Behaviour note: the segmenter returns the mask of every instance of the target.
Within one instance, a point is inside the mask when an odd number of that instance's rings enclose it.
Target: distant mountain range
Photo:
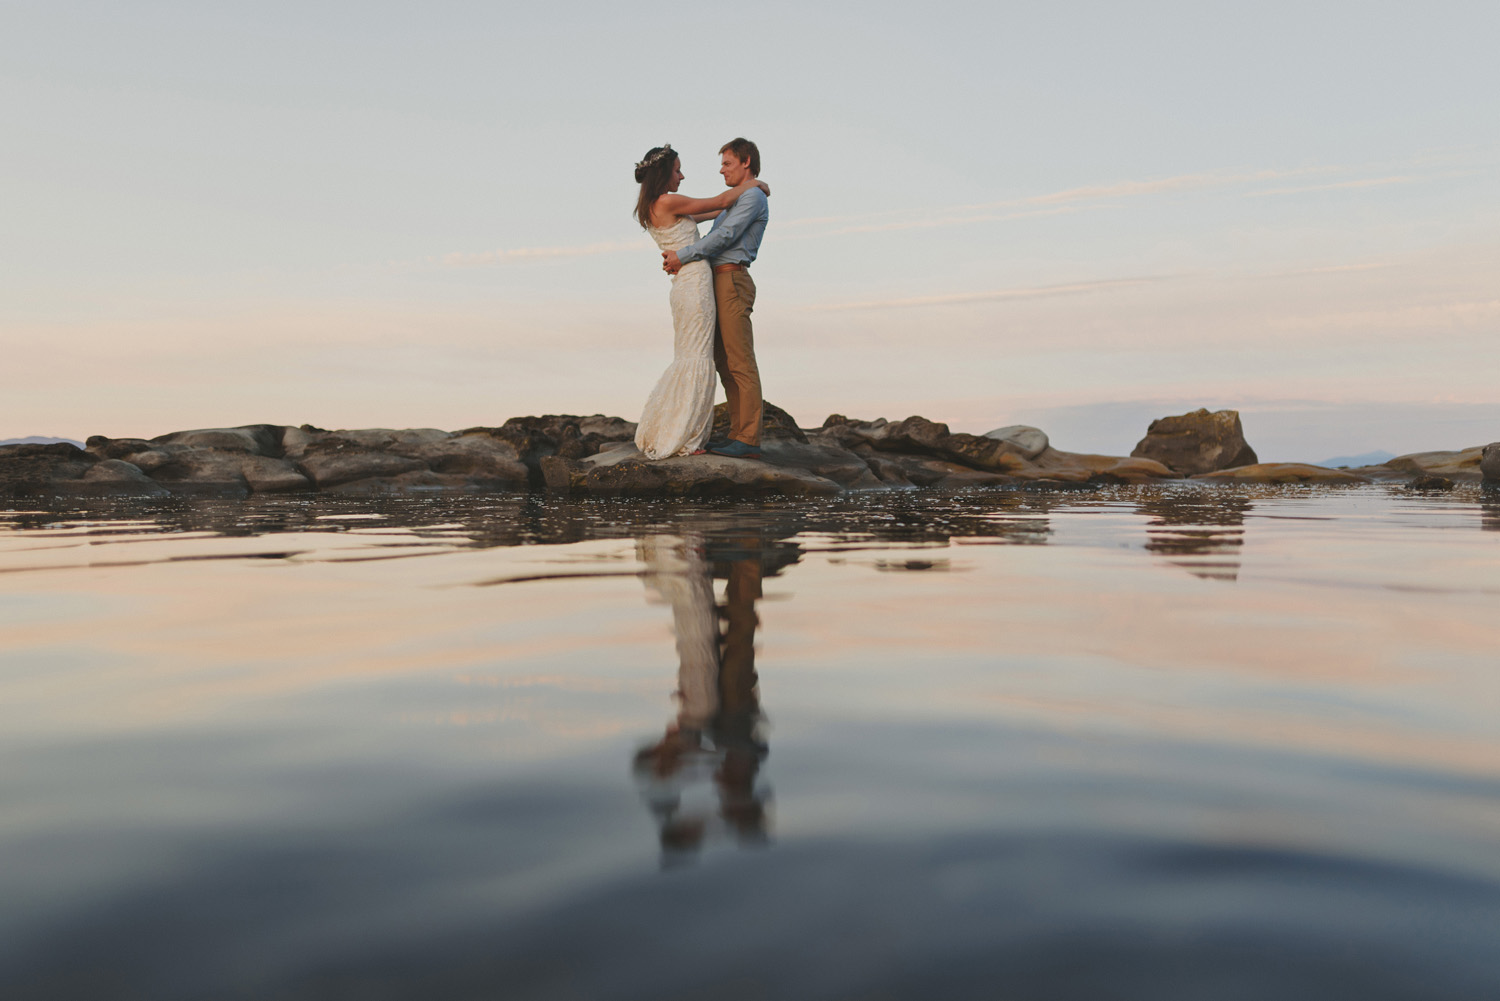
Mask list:
[[[1356,455],[1340,456],[1324,460],[1315,464],[1326,468],[1351,467],[1356,467],[1382,464],[1388,460],[1396,457],[1394,453],[1388,451],[1378,450]]]
[[[80,448],[84,448],[84,443],[73,439],[42,436],[30,436],[26,437],[0,440],[0,446],[23,444],[42,444],[65,443],[72,444]]]

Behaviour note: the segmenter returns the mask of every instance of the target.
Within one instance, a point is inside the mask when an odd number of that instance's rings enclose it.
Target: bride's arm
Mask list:
[[[719,213],[728,208],[745,192],[758,186],[769,196],[769,186],[757,179],[753,179],[710,198],[694,198],[674,193],[665,193],[658,198],[655,207],[662,215],[689,216],[700,222],[716,217]]]

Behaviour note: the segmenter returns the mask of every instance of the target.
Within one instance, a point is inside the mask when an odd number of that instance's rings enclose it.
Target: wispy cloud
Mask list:
[[[1140,285],[1168,280],[1173,276],[1163,275],[1101,280],[1046,286],[978,291],[928,296],[813,305],[806,308],[815,311],[853,310],[889,308],[936,306],[977,302],[1038,298],[1085,293]]]
[[[478,267],[519,263],[544,259],[583,257],[625,252],[639,252],[643,246],[642,240],[632,241],[600,242],[585,245],[528,247],[485,251],[472,253],[450,253],[435,259],[430,259],[425,263],[448,267]]]
[[[1074,187],[992,202],[952,205],[926,209],[899,209],[851,215],[834,215],[775,221],[778,240],[802,240],[908,230],[926,230],[1007,221],[1108,207],[1130,199],[1223,188],[1248,187],[1243,197],[1272,197],[1311,192],[1380,187],[1424,180],[1424,175],[1402,174],[1362,178],[1327,183],[1263,188],[1264,183],[1296,178],[1402,166],[1392,163],[1380,165],[1366,164],[1362,168],[1333,165],[1202,172]],[[483,267],[640,251],[643,241],[620,241],[571,246],[538,246],[467,253],[452,253],[423,261],[422,266],[452,268]]]
[[[1133,180],[1077,187],[1001,201],[947,206],[926,210],[900,210],[848,216],[828,216],[788,221],[777,225],[784,229],[817,229],[810,233],[795,233],[794,240],[842,235],[900,230],[938,228],[1015,219],[1077,211],[1096,204],[1109,204],[1125,199],[1183,191],[1243,185],[1294,177],[1337,172],[1342,168],[1333,165],[1303,168],[1185,174],[1146,180]]]
[[[1387,262],[1365,262],[1347,264],[1316,266],[1280,271],[1256,277],[1275,278],[1359,272],[1391,268],[1395,266]]]
[[[1417,178],[1405,175],[1358,179],[1334,183],[1304,186],[1274,188],[1246,193],[1245,197],[1262,197],[1344,189],[1359,189],[1414,182]]]
[[[964,214],[936,214],[923,218],[877,223],[841,226],[821,232],[805,233],[795,233],[785,239],[794,240],[821,238],[831,236],[904,230],[943,228],[985,222],[1005,221],[1022,218],[1056,215],[1078,211],[1077,206],[1062,206],[1053,208],[1008,212],[983,211]]]

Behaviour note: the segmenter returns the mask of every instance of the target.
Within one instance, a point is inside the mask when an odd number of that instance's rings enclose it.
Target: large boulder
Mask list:
[[[1025,459],[1033,459],[1049,447],[1050,442],[1047,435],[1038,428],[1024,425],[1012,425],[985,432],[984,437],[1006,442],[1014,446]]]
[[[1500,443],[1492,443],[1483,447],[1481,454],[1481,461],[1480,465],[1483,483],[1500,485]]]
[[[1245,440],[1238,411],[1224,410],[1211,413],[1201,408],[1191,413],[1157,419],[1149,425],[1147,434],[1132,451],[1132,457],[1154,459],[1177,473],[1189,475],[1199,474],[1258,463],[1258,456]]]

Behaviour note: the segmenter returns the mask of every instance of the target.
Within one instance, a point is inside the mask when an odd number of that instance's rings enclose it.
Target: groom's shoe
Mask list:
[[[705,450],[712,451],[724,447],[729,443],[731,439],[724,437],[710,437],[703,447]]]
[[[709,451],[714,454],[739,458],[752,458],[757,459],[761,457],[761,449],[757,446],[752,445],[736,440],[731,440],[718,447],[710,447]]]

